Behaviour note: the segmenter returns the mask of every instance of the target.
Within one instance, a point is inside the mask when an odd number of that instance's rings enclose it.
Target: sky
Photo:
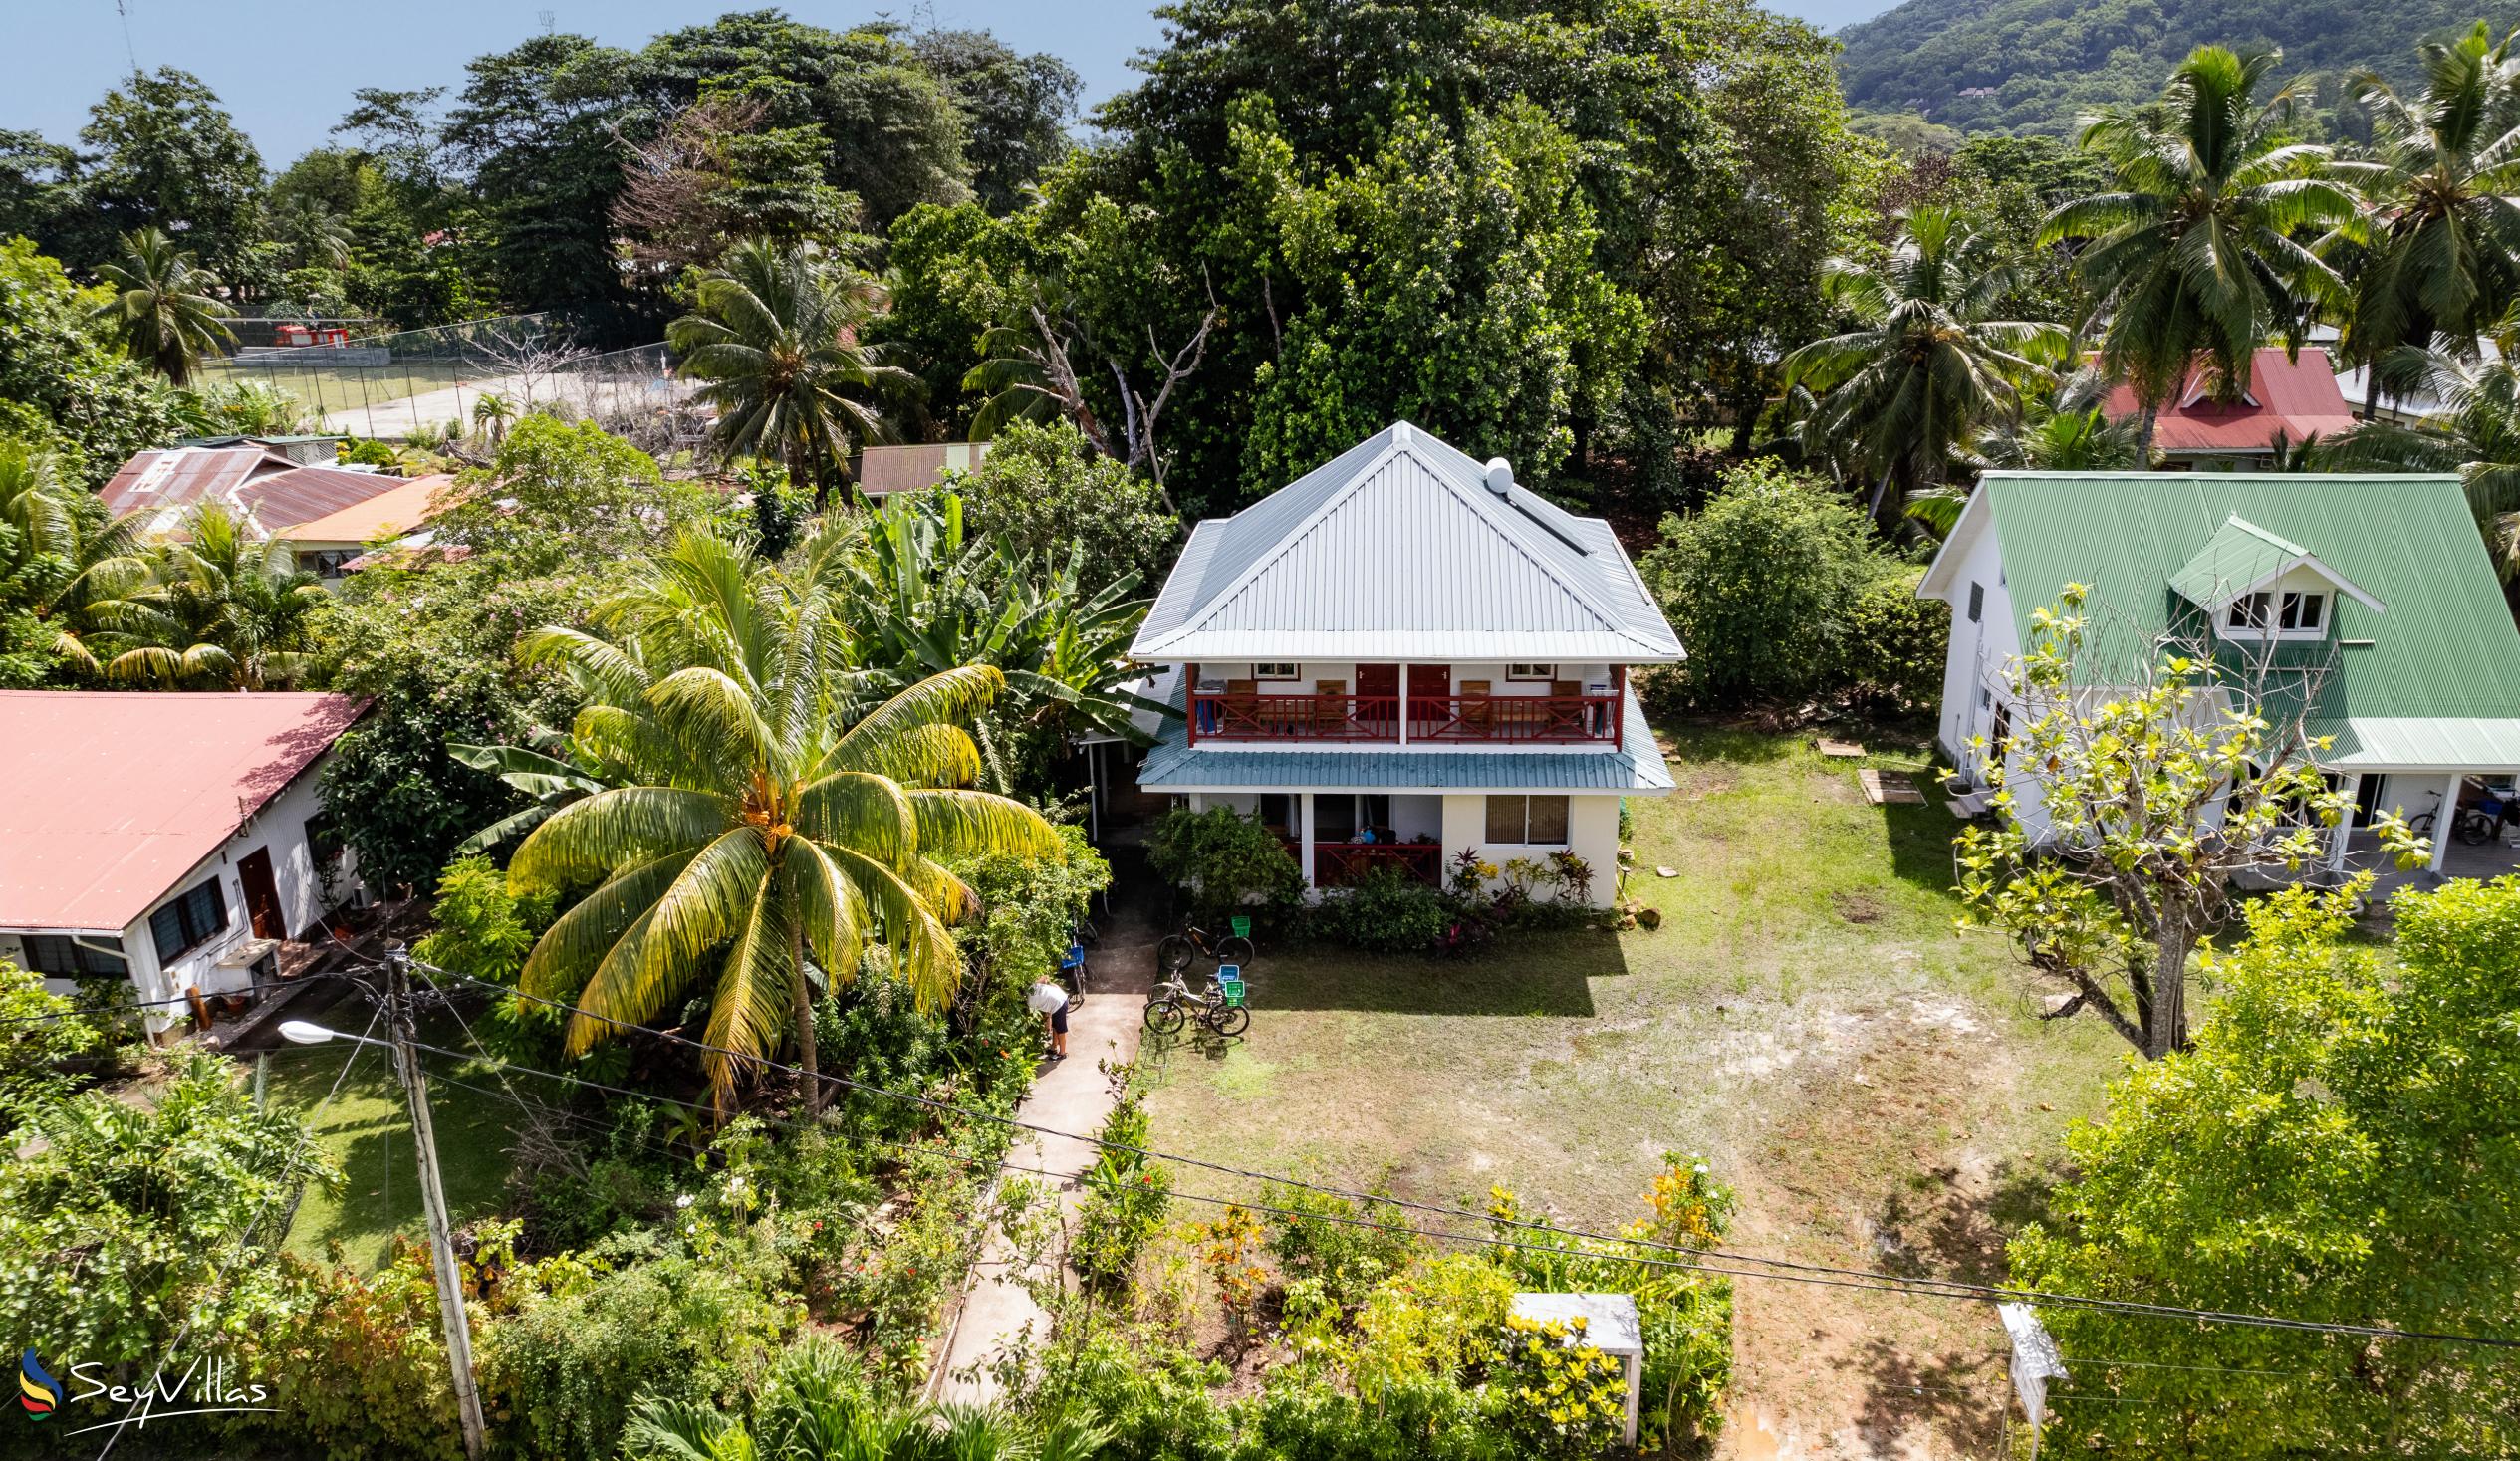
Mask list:
[[[35,129],[58,141],[74,141],[92,104],[131,69],[172,65],[194,72],[219,94],[274,170],[322,143],[360,87],[460,86],[465,61],[513,46],[549,26],[626,47],[730,10],[774,5],[772,0],[9,0],[10,86],[0,90],[0,128]],[[803,20],[840,29],[882,16],[924,26],[989,29],[1020,50],[1057,54],[1080,73],[1088,107],[1131,85],[1130,57],[1160,40],[1160,26],[1144,4],[1102,0],[903,0],[886,7],[794,0],[778,7]],[[1774,7],[1832,28],[1889,8],[1893,0],[1769,0]]]

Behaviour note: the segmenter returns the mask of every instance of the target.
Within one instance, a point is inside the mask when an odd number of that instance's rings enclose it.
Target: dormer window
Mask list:
[[[2246,593],[2233,599],[2226,612],[2225,630],[2260,635],[2268,631],[2271,613],[2273,626],[2281,634],[2315,635],[2324,631],[2327,597],[2326,593],[2287,591],[2279,593],[2265,592]]]
[[[2323,629],[2326,595],[2318,593],[2286,592],[2282,595],[2278,625],[2281,631],[2317,632]]]

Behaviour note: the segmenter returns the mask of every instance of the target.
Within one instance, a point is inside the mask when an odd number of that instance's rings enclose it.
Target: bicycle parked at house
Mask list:
[[[1081,1008],[1088,992],[1089,970],[1083,937],[1072,938],[1070,949],[1062,956],[1057,972],[1059,980],[1070,992],[1070,1008]]]
[[[1204,957],[1220,964],[1248,968],[1256,953],[1250,938],[1232,932],[1218,940],[1196,925],[1185,921],[1179,931],[1166,936],[1155,948],[1158,973],[1169,979],[1176,979],[1196,959]]]
[[[1250,1018],[1238,966],[1226,963],[1208,977],[1205,989],[1193,996],[1184,977],[1176,975],[1161,982],[1151,991],[1142,1016],[1147,1030],[1166,1037],[1179,1033],[1190,1019],[1196,1019],[1203,1027],[1223,1038],[1237,1037],[1249,1026]]]

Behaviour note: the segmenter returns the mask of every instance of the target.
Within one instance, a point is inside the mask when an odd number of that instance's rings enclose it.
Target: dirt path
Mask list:
[[[1046,1065],[1016,1114],[1020,1120],[1062,1132],[1092,1133],[1100,1128],[1115,1099],[1101,1063],[1122,1064],[1135,1059],[1156,934],[1150,920],[1124,907],[1123,918],[1088,955],[1092,979],[1086,1000],[1070,1014],[1069,1059]],[[949,1330],[933,1387],[941,1400],[977,1404],[997,1398],[998,1384],[989,1367],[1001,1353],[1025,1339],[1046,1339],[1048,1321],[1025,1285],[1047,1275],[1026,1265],[1003,1231],[991,1233],[973,1267],[964,1301]],[[1007,1164],[1058,1173],[1054,1195],[1071,1217],[1086,1194],[1076,1178],[1092,1167],[1098,1152],[1091,1142],[1060,1135],[1026,1135],[1007,1153]]]

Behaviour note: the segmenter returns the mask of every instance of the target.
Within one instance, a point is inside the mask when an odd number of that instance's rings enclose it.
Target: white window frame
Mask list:
[[[2311,641],[2325,638],[2332,624],[2336,595],[2332,591],[2267,589],[2234,596],[2217,616],[2215,631],[2220,638],[2235,640]],[[2302,606],[2316,606],[2316,621],[2304,627],[2298,623]],[[2295,614],[2296,625],[2286,626],[2282,619],[2289,609]]]
[[[1300,661],[1271,661],[1267,662],[1253,662],[1253,678],[1257,680],[1296,681],[1302,678]]]
[[[1558,665],[1554,662],[1507,663],[1504,677],[1509,682],[1534,682],[1547,683],[1559,678]]]
[[[1483,839],[1487,846],[1556,849],[1572,848],[1572,798],[1566,795],[1528,794],[1490,794],[1484,798],[1482,809],[1483,822],[1482,829]],[[1564,805],[1566,836],[1556,841],[1531,842],[1531,804],[1544,798]],[[1485,835],[1493,831],[1492,811],[1495,803],[1506,799],[1522,803],[1521,832],[1518,840],[1504,840]]]

